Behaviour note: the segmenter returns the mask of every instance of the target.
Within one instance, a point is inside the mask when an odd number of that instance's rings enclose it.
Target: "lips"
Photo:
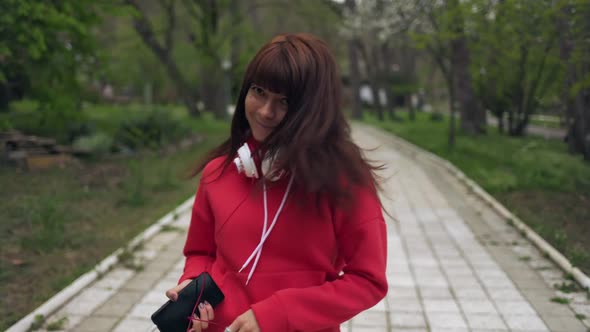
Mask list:
[[[275,127],[276,126],[266,125],[257,121],[258,126],[262,127],[264,129],[269,130],[273,130]]]

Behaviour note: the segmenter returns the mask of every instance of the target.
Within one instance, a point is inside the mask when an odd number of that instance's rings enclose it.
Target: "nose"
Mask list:
[[[259,110],[259,114],[266,120],[273,120],[275,116],[275,112],[273,104],[271,100],[268,100],[263,104]]]

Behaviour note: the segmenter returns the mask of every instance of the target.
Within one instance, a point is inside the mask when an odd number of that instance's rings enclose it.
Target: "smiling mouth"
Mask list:
[[[272,126],[265,125],[259,122],[257,122],[258,125],[263,128],[268,130],[272,130],[276,127]]]

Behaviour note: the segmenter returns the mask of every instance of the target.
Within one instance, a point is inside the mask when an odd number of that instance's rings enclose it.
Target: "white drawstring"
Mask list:
[[[270,226],[267,231],[268,216],[267,199],[267,194],[266,185],[263,181],[263,191],[264,213],[264,220],[263,229],[260,242],[259,243],[250,256],[243,265],[239,272],[242,272],[243,269],[248,266],[254,257],[256,257],[247,279],[246,284],[247,285],[252,276],[257,265],[259,260],[264,243],[273,229],[283,208],[289,194],[294,178],[294,174],[292,174],[290,179],[286,190],[280,205],[276,213]]]

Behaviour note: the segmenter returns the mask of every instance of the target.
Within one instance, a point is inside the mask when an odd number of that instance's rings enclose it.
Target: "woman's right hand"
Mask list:
[[[192,321],[192,327],[190,332],[200,332],[208,328],[209,322],[214,319],[214,312],[212,306],[206,301],[197,306],[197,310],[199,310],[200,318],[195,314]],[[176,286],[166,291],[166,296],[172,301],[176,301],[178,298],[178,293],[193,280],[189,279],[185,280]]]
[[[192,280],[193,279],[187,279],[182,282],[176,286],[166,291],[166,295],[170,300],[175,302],[178,298],[178,293],[189,284]]]

